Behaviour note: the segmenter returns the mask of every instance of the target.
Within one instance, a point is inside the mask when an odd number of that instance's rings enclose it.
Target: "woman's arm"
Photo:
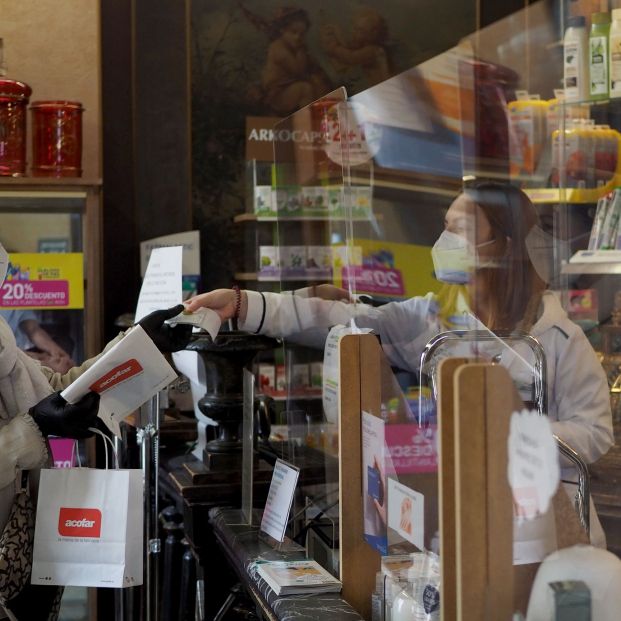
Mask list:
[[[283,337],[317,347],[322,347],[329,329],[337,324],[348,325],[353,318],[357,327],[371,329],[380,336],[383,348],[391,363],[404,369],[417,369],[419,356],[428,340],[437,334],[440,328],[437,318],[436,303],[432,294],[422,297],[411,298],[402,302],[393,302],[377,308],[335,300],[328,300],[315,297],[305,297],[291,293],[280,294],[264,292],[241,291],[239,321],[240,328],[249,332],[260,333],[275,337]],[[223,322],[235,316],[237,299],[235,290],[220,289],[193,297],[185,303],[188,309],[193,311],[206,306],[217,312]]]
[[[578,452],[587,463],[594,462],[607,452],[614,442],[608,383],[604,372],[590,344],[580,329],[576,328],[575,332],[571,333],[557,358],[556,375],[554,385],[554,395],[558,411],[558,421],[552,422],[553,432]]]

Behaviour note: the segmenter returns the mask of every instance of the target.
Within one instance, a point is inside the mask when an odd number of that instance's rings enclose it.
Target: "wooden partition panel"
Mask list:
[[[454,372],[453,394],[455,478],[456,619],[460,621],[508,621],[513,615],[513,525],[512,497],[507,478],[507,443],[511,414],[519,403],[514,402],[515,389],[508,372],[498,365],[474,363],[460,366]]]
[[[469,361],[465,358],[449,358],[440,362],[438,369],[438,450],[439,454],[438,465],[439,485],[438,489],[439,507],[439,516],[442,595],[441,612],[443,621],[455,620],[457,607],[456,596],[456,547],[455,522],[456,518],[455,499],[455,455],[454,414],[454,385],[453,380],[456,370]]]
[[[371,619],[371,594],[374,590],[376,573],[380,570],[381,559],[379,553],[368,545],[364,539],[361,414],[362,410],[380,416],[381,386],[381,348],[375,335],[349,335],[342,338],[340,345],[340,389],[339,432],[340,518],[339,525],[340,547],[340,577],[343,584],[343,598],[367,620]]]

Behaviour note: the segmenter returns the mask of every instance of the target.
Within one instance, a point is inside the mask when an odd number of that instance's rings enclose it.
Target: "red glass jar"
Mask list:
[[[81,163],[82,155],[82,118],[83,108],[80,102],[58,101],[38,101],[31,104],[33,141],[33,154],[32,175],[39,177],[80,177],[82,173]]]
[[[25,174],[26,164],[26,110],[32,90],[27,84],[9,79],[0,79],[0,176],[19,176]]]

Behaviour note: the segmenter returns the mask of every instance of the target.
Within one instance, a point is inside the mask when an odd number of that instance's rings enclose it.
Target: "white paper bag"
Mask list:
[[[143,581],[143,482],[141,470],[105,470],[82,468],[66,469],[45,469],[41,471],[35,530],[31,584],[98,587],[126,587],[140,585]]]

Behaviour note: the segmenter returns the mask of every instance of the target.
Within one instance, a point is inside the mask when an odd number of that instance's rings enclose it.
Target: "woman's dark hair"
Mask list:
[[[533,203],[523,191],[508,184],[486,182],[465,188],[464,192],[481,210],[490,224],[494,238],[505,250],[499,266],[481,270],[481,277],[485,279],[488,291],[493,292],[489,321],[491,329],[514,329],[519,323],[524,321],[529,307],[535,297],[542,292],[544,284],[538,277],[529,255],[526,239],[532,228],[539,225],[539,219]]]

